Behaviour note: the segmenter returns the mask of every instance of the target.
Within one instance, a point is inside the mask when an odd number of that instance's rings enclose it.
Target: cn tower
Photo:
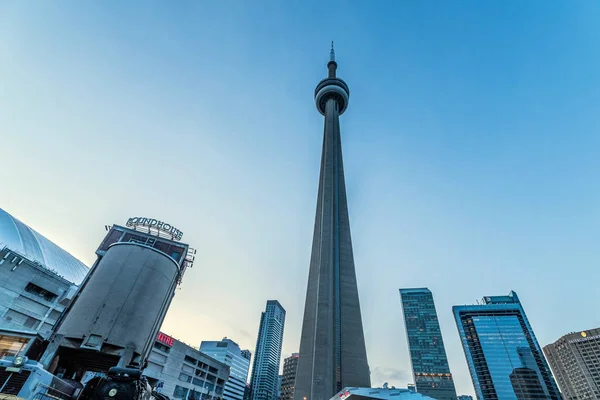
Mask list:
[[[324,134],[313,241],[295,387],[294,400],[328,400],[344,387],[370,387],[370,374],[367,359],[351,239],[342,155],[339,117],[347,110],[349,99],[349,89],[347,84],[336,76],[337,66],[332,42],[327,78],[318,84],[315,90],[315,102],[317,109],[324,117]]]

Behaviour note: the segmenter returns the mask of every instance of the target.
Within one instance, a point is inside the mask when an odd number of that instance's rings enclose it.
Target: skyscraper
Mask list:
[[[564,398],[566,400],[587,399],[600,398],[600,327],[586,331],[571,333],[562,337],[555,342],[544,347],[543,350],[553,371]]]
[[[280,400],[293,400],[294,396],[295,382],[299,356],[298,353],[294,353],[289,357],[285,358],[283,368],[281,391]]]
[[[370,387],[370,374],[367,359],[352,248],[342,156],[339,116],[343,114],[348,106],[349,90],[345,82],[336,76],[337,65],[332,47],[328,69],[328,77],[320,82],[315,89],[315,100],[318,111],[325,117],[324,134],[313,241],[301,338],[295,392],[295,400],[328,400],[345,386]]]
[[[200,346],[200,351],[217,360],[222,362],[230,367],[230,372],[228,380],[225,385],[223,395],[224,400],[243,400],[245,387],[247,381],[250,362],[250,353],[248,350],[242,351],[236,342],[224,337],[222,341],[203,341]]]
[[[456,392],[449,366],[433,298],[431,291],[426,288],[409,288],[400,289],[400,293],[410,354],[414,380],[418,392],[438,400],[456,400]]]
[[[278,375],[277,385],[276,394],[276,398],[279,399],[280,399],[281,395],[281,391],[282,379],[283,378],[282,375]]]
[[[454,306],[453,311],[478,400],[539,399],[561,400],[561,396],[522,306],[516,293],[512,291],[506,296],[491,296],[483,298],[482,304],[474,305]]]
[[[275,400],[277,397],[277,387],[285,319],[286,312],[278,301],[274,300],[267,301],[266,310],[261,314],[261,318],[253,365],[251,382],[252,392],[252,400]]]

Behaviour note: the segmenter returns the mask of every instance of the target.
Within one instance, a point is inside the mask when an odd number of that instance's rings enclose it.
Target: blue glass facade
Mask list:
[[[538,399],[559,400],[561,397],[554,379],[516,293],[512,292],[507,296],[492,296],[483,298],[483,304],[452,307],[474,385],[479,400],[509,400]]]
[[[222,341],[205,341],[201,342],[200,349],[201,352],[229,366],[230,370],[229,378],[225,385],[223,395],[223,400],[243,400],[245,388],[247,381],[251,355],[249,350],[242,351],[236,342],[224,337]]]
[[[456,400],[456,393],[445,350],[432,294],[427,288],[411,288],[409,289],[400,289],[400,293],[414,379],[417,392],[438,400]]]
[[[277,400],[277,388],[279,376],[280,362],[286,312],[279,302],[275,300],[268,300],[265,312],[262,313],[254,359],[251,380],[251,400]]]

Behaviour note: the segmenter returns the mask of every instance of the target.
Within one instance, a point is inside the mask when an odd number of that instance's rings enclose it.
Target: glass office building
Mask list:
[[[266,310],[262,312],[253,365],[251,379],[251,396],[252,400],[277,400],[277,389],[279,374],[282,345],[286,311],[277,300],[267,300]]]
[[[561,399],[560,393],[532,329],[516,293],[512,291],[506,296],[489,296],[483,298],[482,304],[458,306],[452,307],[478,400],[510,400],[539,399],[557,400]]]
[[[426,288],[409,288],[400,289],[400,293],[414,379],[417,392],[438,400],[456,400],[457,395],[447,359],[442,336],[431,291]]]
[[[200,351],[221,362],[229,366],[230,370],[229,378],[225,385],[223,396],[224,400],[243,400],[245,388],[247,381],[251,355],[249,350],[241,350],[237,343],[228,338],[224,338],[220,341],[202,341],[200,347]]]

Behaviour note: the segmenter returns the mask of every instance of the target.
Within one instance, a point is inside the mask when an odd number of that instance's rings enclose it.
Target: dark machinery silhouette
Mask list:
[[[145,376],[143,376],[140,368],[133,366],[129,366],[125,368],[117,367],[110,368],[106,377],[96,377],[90,380],[85,386],[79,395],[78,400],[103,400],[107,399],[122,400],[170,400],[169,397],[153,391]]]

